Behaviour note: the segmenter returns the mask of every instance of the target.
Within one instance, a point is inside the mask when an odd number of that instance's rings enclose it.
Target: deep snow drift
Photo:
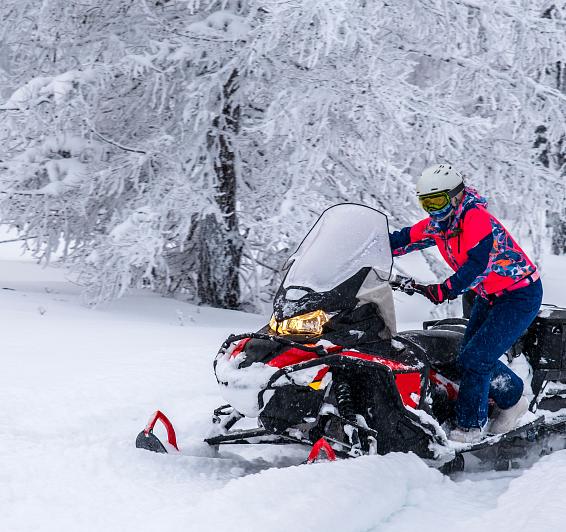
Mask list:
[[[201,442],[208,429],[212,409],[222,403],[211,367],[217,348],[229,333],[258,329],[265,317],[198,307],[149,295],[133,295],[102,309],[90,310],[80,306],[77,289],[56,269],[42,269],[2,250],[4,260],[0,261],[0,408],[0,531],[152,531],[163,530],[312,531],[464,531],[516,531],[546,528],[563,529],[566,491],[566,452],[557,452],[522,472],[465,474],[450,480],[412,456],[401,454],[295,467],[306,458],[306,450],[300,447],[226,448],[217,457]],[[162,456],[134,449],[135,437],[157,406],[167,413],[177,426],[179,442],[185,454]],[[546,302],[566,304],[559,280],[564,262],[550,257],[545,265]],[[399,302],[401,321],[412,326],[427,315],[430,306],[422,300],[404,298]]]

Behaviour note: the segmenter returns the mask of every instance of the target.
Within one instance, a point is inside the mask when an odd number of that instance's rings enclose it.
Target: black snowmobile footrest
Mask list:
[[[544,416],[540,416],[531,422],[524,425],[504,434],[499,435],[489,436],[481,441],[466,448],[462,449],[456,449],[456,454],[460,454],[477,451],[488,447],[495,446],[521,436],[525,436],[529,431],[543,427],[544,427]]]
[[[541,432],[548,433],[564,433],[566,430],[566,419],[561,419],[553,422],[545,423],[541,429]]]

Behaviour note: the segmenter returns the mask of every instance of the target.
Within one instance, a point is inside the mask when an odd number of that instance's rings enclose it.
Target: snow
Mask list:
[[[0,531],[128,531],[189,530],[281,531],[300,530],[396,532],[425,531],[452,530],[460,532],[562,529],[566,472],[566,450],[541,458],[529,469],[504,472],[462,474],[448,479],[413,455],[395,454],[302,466],[307,450],[301,447],[227,447],[217,455],[201,441],[209,431],[211,410],[223,403],[211,366],[221,342],[230,334],[258,329],[267,318],[238,312],[204,308],[139,292],[95,311],[80,305],[78,288],[65,279],[62,269],[44,269],[23,258],[11,244],[0,246],[0,322],[1,381],[0,454]],[[134,439],[156,407],[162,409],[175,423],[182,454],[160,455],[134,449]],[[544,272],[548,279],[547,291],[560,305],[558,275],[564,261],[549,259]],[[400,301],[400,321],[405,324],[414,316],[416,305],[426,314],[428,305],[415,297]]]
[[[245,360],[246,354],[242,352],[233,357],[232,352],[238,343],[231,345],[227,351],[219,355],[216,360],[217,364],[215,370],[218,381],[226,385],[221,388],[221,393],[230,404],[239,412],[250,417],[256,417],[259,413],[258,395],[266,386],[269,380],[278,369],[261,363],[254,363],[247,367],[239,368],[240,364]]]
[[[245,39],[251,28],[245,21],[244,17],[238,16],[227,10],[220,10],[211,14],[202,21],[193,23],[188,26],[188,30],[196,34],[200,34],[204,36],[215,37],[220,37],[224,36],[234,40]]]
[[[56,103],[63,103],[68,94],[77,88],[80,83],[88,83],[94,79],[94,71],[90,69],[84,71],[74,70],[68,71],[56,76],[50,77],[35,77],[21,87],[15,90],[2,107],[6,109],[19,108],[24,109],[38,103],[42,100],[53,98]]]

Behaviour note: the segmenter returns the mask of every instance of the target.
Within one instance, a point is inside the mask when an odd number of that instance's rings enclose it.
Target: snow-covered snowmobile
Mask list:
[[[223,397],[229,402],[214,411],[212,434],[204,440],[210,445],[268,443],[298,443],[311,447],[308,461],[314,461],[322,452],[329,458],[412,451],[427,461],[450,470],[462,467],[464,453],[495,462],[497,468],[524,454],[525,446],[539,443],[539,453],[548,449],[549,436],[566,431],[566,392],[566,310],[547,306],[508,356],[524,353],[532,368],[533,401],[520,427],[506,434],[488,436],[477,444],[459,444],[448,441],[445,430],[453,419],[459,374],[457,359],[466,324],[465,318],[424,322],[423,330],[396,331],[392,289],[414,294],[421,287],[409,278],[391,274],[392,264],[387,217],[375,209],[355,204],[340,204],[325,210],[287,263],[287,273],[275,297],[273,317],[259,332],[228,337],[217,355],[213,366]],[[135,443],[139,447],[161,452],[177,448],[173,426],[161,412],[156,413]],[[152,432],[159,419],[167,426],[169,442],[164,445]],[[257,418],[256,428],[237,428],[242,418]]]

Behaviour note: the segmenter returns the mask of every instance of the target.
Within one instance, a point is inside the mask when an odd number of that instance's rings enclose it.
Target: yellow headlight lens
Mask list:
[[[315,311],[278,322],[272,315],[269,325],[272,330],[278,334],[287,335],[311,335],[315,336],[323,334],[323,326],[330,320],[330,316],[320,309]]]

